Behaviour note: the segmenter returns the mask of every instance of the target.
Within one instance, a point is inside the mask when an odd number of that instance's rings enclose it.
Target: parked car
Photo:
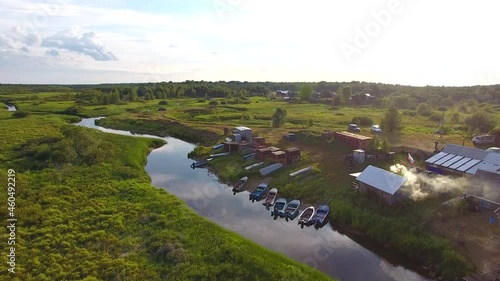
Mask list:
[[[379,125],[372,125],[371,127],[371,131],[374,133],[382,133],[382,131]]]
[[[493,143],[494,139],[494,136],[492,135],[477,135],[472,138],[472,142],[474,145],[479,144],[488,144]]]
[[[349,124],[348,127],[348,131],[353,132],[360,132],[361,130],[358,126],[357,124]]]

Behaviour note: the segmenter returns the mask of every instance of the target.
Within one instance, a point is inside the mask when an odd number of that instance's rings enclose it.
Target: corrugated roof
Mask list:
[[[493,171],[497,171],[500,167],[500,154],[493,152],[489,152],[488,154],[480,164],[475,166],[468,170],[467,169],[467,173],[474,174],[475,174],[477,170],[481,169],[482,170]]]
[[[470,184],[466,187],[465,192],[467,194],[475,197],[480,198],[493,203],[500,204],[500,173],[489,172],[482,170],[477,170],[476,174],[472,179]]]
[[[397,192],[402,185],[403,185],[406,180],[405,178],[391,172],[369,165],[357,178],[357,180],[378,189],[388,193],[392,195]]]
[[[438,160],[446,156],[447,155],[449,154],[444,152],[439,152],[438,154],[434,155],[425,161],[426,163],[431,164],[432,164]]]
[[[461,156],[476,159],[483,160],[488,154],[488,152],[484,150],[479,149],[470,147],[466,147],[453,144],[448,144],[442,151],[447,153]]]

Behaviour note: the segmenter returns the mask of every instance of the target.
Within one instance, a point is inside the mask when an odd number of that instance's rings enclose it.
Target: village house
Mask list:
[[[370,165],[359,174],[353,174],[356,178],[357,186],[358,190],[362,192],[372,192],[381,198],[389,204],[391,204],[404,198],[405,197],[400,190],[406,181],[407,180],[403,177],[388,171]]]

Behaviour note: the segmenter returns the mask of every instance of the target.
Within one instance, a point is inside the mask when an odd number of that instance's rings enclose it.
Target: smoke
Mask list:
[[[403,189],[413,201],[418,201],[423,200],[432,195],[437,195],[450,192],[463,192],[467,184],[467,180],[464,178],[454,178],[435,174],[431,174],[424,171],[419,173],[416,169],[409,170],[405,165],[398,164],[389,167],[392,172],[402,176],[406,179]]]

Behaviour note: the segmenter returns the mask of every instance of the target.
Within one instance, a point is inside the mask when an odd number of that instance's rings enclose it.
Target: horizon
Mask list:
[[[354,81],[416,87],[461,87],[500,85],[500,71],[495,66],[500,64],[500,57],[496,55],[500,45],[495,38],[495,26],[500,23],[500,19],[496,16],[500,3],[490,0],[478,3],[459,3],[448,0],[439,2],[402,0],[358,1],[354,3],[333,3],[323,0],[308,4],[298,1],[277,0],[270,3],[260,0],[201,0],[193,3],[173,0],[138,3],[131,1],[93,1],[81,3],[71,0],[24,0],[13,2],[0,0],[0,12],[5,15],[0,21],[0,84],[47,85],[80,85],[123,84],[198,81],[214,82],[225,81],[291,83],[317,83],[323,81]]]

